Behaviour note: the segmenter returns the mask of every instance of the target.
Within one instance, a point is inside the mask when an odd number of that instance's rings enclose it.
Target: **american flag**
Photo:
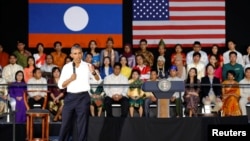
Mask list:
[[[133,0],[133,20],[132,24],[133,30],[133,45],[138,47],[140,39],[147,39],[149,47],[156,47],[162,38],[168,47],[172,47],[178,43],[183,45],[183,47],[192,47],[193,41],[200,41],[203,47],[209,47],[213,44],[217,44],[221,46],[225,46],[225,0]]]

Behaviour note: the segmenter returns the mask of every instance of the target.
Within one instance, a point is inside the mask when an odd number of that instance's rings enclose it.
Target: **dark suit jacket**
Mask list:
[[[200,98],[202,99],[204,97],[208,96],[210,89],[210,85],[208,86],[203,86],[202,84],[210,84],[210,81],[208,76],[206,76],[201,79],[201,87]],[[217,85],[218,86],[212,86],[214,92],[217,97],[221,97],[222,93],[222,87]],[[213,80],[212,84],[221,84],[220,79],[216,77],[214,77]]]

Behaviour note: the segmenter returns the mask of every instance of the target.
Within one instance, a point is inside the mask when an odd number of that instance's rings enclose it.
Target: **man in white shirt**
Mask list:
[[[46,78],[47,79],[49,79],[52,75],[52,70],[54,67],[58,67],[53,63],[53,56],[49,54],[47,55],[46,56],[46,60],[45,64],[44,64],[40,67],[42,72],[42,76]]]
[[[104,91],[106,94],[106,96],[104,100],[104,104],[106,109],[107,115],[107,117],[113,117],[112,112],[112,105],[113,103],[117,103],[121,104],[121,117],[127,117],[128,112],[129,108],[129,104],[127,96],[128,88],[128,86],[125,86],[129,84],[128,81],[127,77],[123,76],[125,75],[120,74],[121,70],[121,64],[119,63],[115,63],[114,66],[114,72],[111,74],[105,77],[104,82]],[[115,86],[111,84],[121,84],[121,85],[121,86]],[[122,84],[123,84],[125,85],[123,87]],[[108,84],[110,85],[107,85]]]
[[[27,85],[28,94],[29,98],[28,103],[29,103],[29,107],[32,109],[34,108],[34,104],[38,104],[42,106],[44,101],[44,98],[47,94],[47,81],[46,79],[42,77],[42,73],[40,69],[41,68],[35,68],[33,71],[33,77],[28,80]]]
[[[9,56],[9,64],[3,68],[2,77],[9,83],[11,83],[15,81],[15,73],[20,70],[23,71],[23,67],[20,65],[16,64],[17,60],[17,57],[16,56],[12,54],[12,55]]]
[[[243,67],[244,65],[244,61],[243,60],[242,53],[241,53],[235,49],[236,45],[233,41],[228,41],[228,46],[229,50],[223,53],[223,60],[224,64],[230,63],[229,53],[233,51],[237,53],[237,60],[236,61],[237,63],[242,65]]]
[[[240,106],[242,113],[243,116],[247,115],[246,104],[250,102],[250,87],[249,89],[250,81],[250,67],[249,67],[245,69],[245,78],[240,81],[239,84],[243,84],[244,85],[240,85],[240,96],[241,96],[239,101],[240,105]]]
[[[188,73],[191,68],[196,68],[197,70],[197,76],[200,81],[201,79],[201,78],[205,76],[205,66],[204,64],[200,62],[201,54],[199,52],[195,52],[193,55],[193,61],[194,59],[193,63],[187,63],[187,71]]]
[[[193,51],[188,52],[186,58],[186,64],[190,64],[193,63],[194,59],[193,61],[193,56],[194,52],[199,52],[201,54],[200,61],[202,63],[205,65],[209,64],[208,63],[208,58],[207,53],[201,50],[201,43],[199,41],[195,41],[193,45]]]
[[[62,122],[59,137],[59,141],[68,141],[73,125],[75,125],[77,140],[82,141],[87,141],[88,125],[88,121],[90,110],[90,96],[88,92],[90,89],[90,76],[97,80],[101,79],[100,78],[95,71],[91,64],[82,61],[83,54],[81,46],[73,46],[71,49],[71,53],[70,55],[73,59],[73,61],[68,63],[64,65],[58,83],[58,87],[61,89],[67,88],[67,93],[64,99],[64,104],[62,114]],[[76,122],[77,120],[77,124],[75,124]]]

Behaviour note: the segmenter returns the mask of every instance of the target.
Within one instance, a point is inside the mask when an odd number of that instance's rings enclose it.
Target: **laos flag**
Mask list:
[[[64,47],[71,47],[73,44],[78,43],[83,47],[87,47],[90,40],[96,40],[99,47],[105,47],[107,38],[111,36],[114,40],[114,47],[122,47],[122,0],[29,0],[29,47],[35,47],[38,42],[42,42],[46,47],[53,47],[53,43],[56,41],[61,41]]]

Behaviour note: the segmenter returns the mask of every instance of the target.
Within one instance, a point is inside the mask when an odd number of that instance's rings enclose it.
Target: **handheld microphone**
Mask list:
[[[76,73],[75,67],[75,63],[73,61],[72,66],[73,64],[73,73]]]

